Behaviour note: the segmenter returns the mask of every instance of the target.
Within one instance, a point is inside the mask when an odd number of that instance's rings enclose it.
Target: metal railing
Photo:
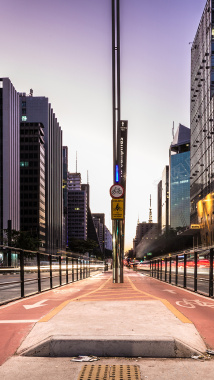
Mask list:
[[[38,293],[45,291],[87,278],[101,271],[107,270],[106,266],[104,262],[87,256],[64,252],[58,255],[53,255],[39,252],[27,251],[11,247],[0,246],[0,252],[7,256],[9,253],[11,260],[11,267],[0,265],[0,305],[12,301]]]
[[[165,257],[158,257],[151,260],[134,265],[133,269],[141,272],[159,280],[162,281],[202,294],[206,296],[213,297],[213,284],[214,280],[213,273],[213,269],[214,265],[213,261],[214,257],[214,248],[212,247],[207,249],[203,248],[192,250],[172,254]]]

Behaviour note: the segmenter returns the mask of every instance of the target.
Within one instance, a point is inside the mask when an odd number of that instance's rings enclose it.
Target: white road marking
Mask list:
[[[205,301],[202,301],[198,299],[192,300],[190,300],[184,299],[180,301],[176,301],[176,304],[179,306],[187,308],[196,308],[196,306],[207,307],[214,308],[214,303],[210,303]]]
[[[176,293],[174,290],[170,290],[166,289],[162,291],[168,292],[173,294],[177,294]]]
[[[22,306],[26,309],[30,309],[39,307],[47,305],[48,304],[44,304],[42,303],[47,302],[47,300],[42,300],[34,304],[30,305],[24,305]]]

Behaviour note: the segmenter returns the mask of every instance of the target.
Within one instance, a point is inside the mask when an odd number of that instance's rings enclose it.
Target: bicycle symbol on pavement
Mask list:
[[[184,299],[180,301],[176,301],[176,304],[179,306],[187,308],[196,308],[196,306],[207,307],[214,308],[214,303],[211,303],[203,301],[197,299],[195,300],[190,300]]]

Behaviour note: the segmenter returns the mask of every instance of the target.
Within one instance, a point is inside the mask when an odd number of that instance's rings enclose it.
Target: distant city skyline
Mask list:
[[[1,44],[2,55],[0,77],[9,77],[17,91],[29,93],[32,87],[35,96],[47,96],[63,131],[63,145],[68,146],[68,171],[76,172],[76,151],[78,156],[78,171],[82,174],[82,183],[87,183],[87,170],[90,186],[90,204],[92,213],[105,213],[106,226],[111,230],[111,211],[109,189],[113,183],[112,160],[111,39],[111,0],[69,0],[51,0],[32,2],[25,0],[9,0],[2,5],[1,32],[2,37]],[[128,140],[126,226],[125,248],[131,248],[136,229],[137,221],[149,221],[150,193],[152,200],[153,222],[157,221],[157,185],[161,178],[163,169],[169,162],[169,147],[172,141],[172,126],[174,120],[176,129],[180,123],[190,127],[190,66],[191,48],[206,1],[202,0],[181,0],[177,2],[155,0],[151,2],[121,0],[121,118],[129,121]]]

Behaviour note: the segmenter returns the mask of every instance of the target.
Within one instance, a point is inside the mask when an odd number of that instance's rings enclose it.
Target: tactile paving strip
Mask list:
[[[112,367],[111,365],[110,376],[110,380],[140,380],[140,373],[139,366],[135,365],[113,365]]]
[[[78,380],[140,380],[140,373],[139,366],[135,365],[111,365],[113,366],[107,365],[84,365],[79,375]]]
[[[110,366],[106,365],[84,365],[79,375],[78,380],[110,380],[109,373],[110,375]]]

